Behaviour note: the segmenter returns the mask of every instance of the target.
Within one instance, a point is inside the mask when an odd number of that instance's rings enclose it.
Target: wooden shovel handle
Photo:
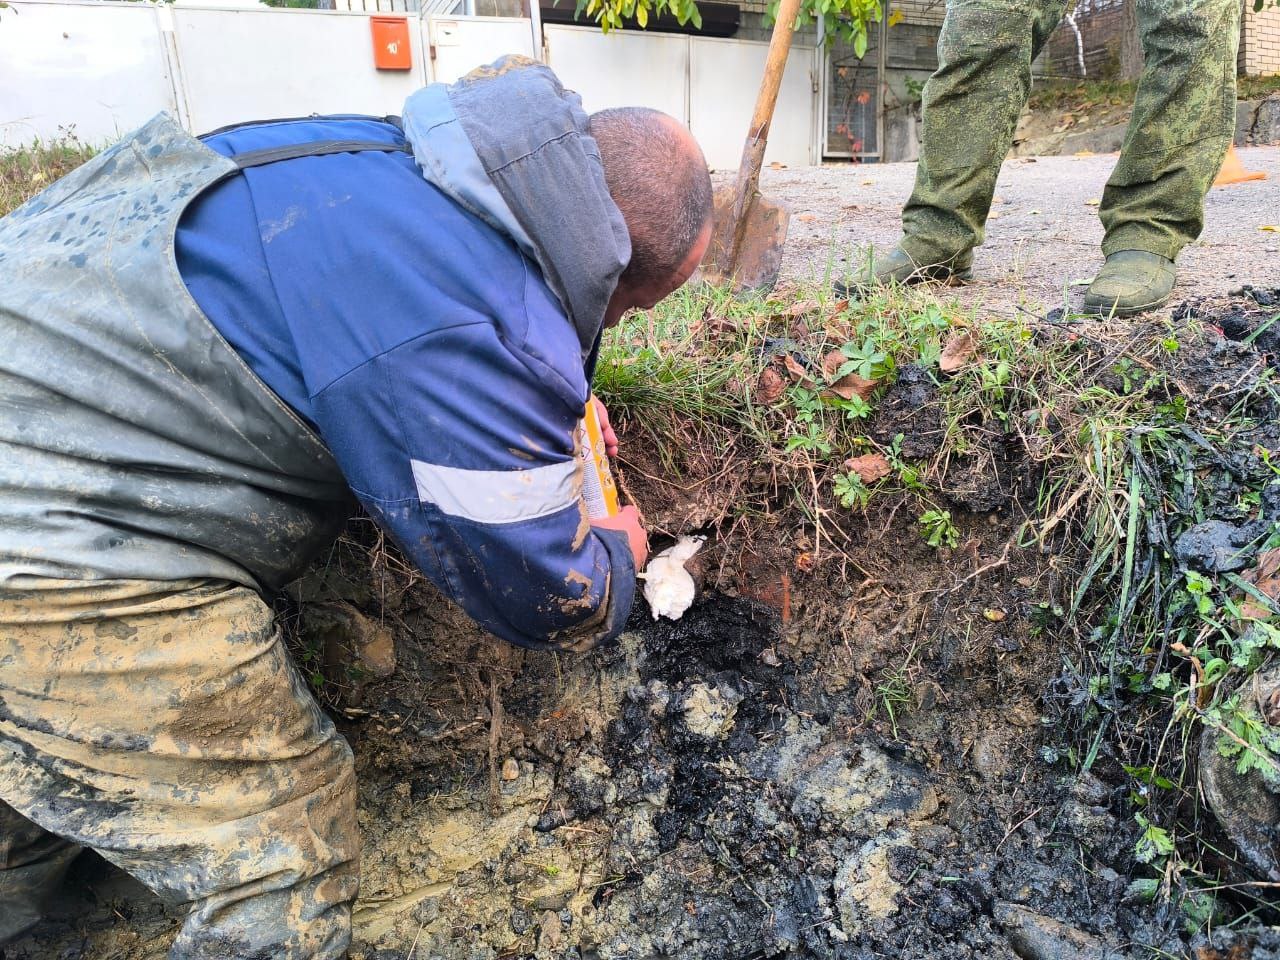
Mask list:
[[[793,35],[793,26],[803,0],[781,0],[770,41],[763,79],[752,118],[749,137],[767,138],[768,129],[775,107]]]
[[[743,151],[736,181],[733,208],[734,235],[731,248],[733,255],[731,262],[735,261],[746,219],[746,212],[757,189],[771,121],[779,93],[793,35],[793,28],[802,0],[781,0],[773,28],[763,77]]]

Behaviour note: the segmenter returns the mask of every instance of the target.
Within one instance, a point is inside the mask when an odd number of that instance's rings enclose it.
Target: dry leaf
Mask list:
[[[1094,151],[1088,150],[1082,150],[1074,153],[1073,156],[1078,157],[1090,157],[1096,155]]]
[[[1093,207],[1099,206],[1101,202],[1100,198],[1091,198],[1085,201],[1085,205]]]
[[[727,317],[717,315],[711,317],[707,322],[707,328],[710,334],[717,336],[725,336],[737,333],[739,328],[738,324],[733,320]]]
[[[875,181],[872,179],[868,179],[861,181],[861,185],[866,186],[870,186],[875,184]]]
[[[1263,225],[1259,227],[1259,231],[1270,232],[1280,232],[1280,226],[1272,225]]]
[[[1271,549],[1261,553],[1255,567],[1243,575],[1243,579],[1257,587],[1260,592],[1280,603],[1280,549]],[[1264,619],[1271,612],[1255,599],[1247,598],[1241,608],[1241,617],[1251,619]]]
[[[817,219],[815,214],[809,213],[803,213],[797,215],[794,219],[801,222],[812,222]]]
[[[785,382],[780,374],[770,366],[762,371],[756,386],[755,395],[756,402],[763,405],[772,404],[780,398],[785,388]]]
[[[810,552],[806,551],[797,554],[795,558],[795,565],[798,570],[806,573],[812,571],[814,564],[814,555]]]
[[[955,333],[949,338],[944,347],[939,360],[939,370],[945,374],[953,374],[964,368],[974,357],[978,348],[978,341],[969,331],[960,331]]]
[[[842,399],[849,400],[856,396],[865,401],[869,400],[880,383],[876,380],[869,380],[851,372],[837,379],[838,370],[848,360],[840,350],[833,350],[824,356],[822,363],[824,377],[829,383],[828,389]]]
[[[1006,619],[1006,613],[998,609],[986,609],[983,613],[984,618],[990,622],[996,623],[1001,622]]]
[[[774,161],[769,164],[770,169],[777,170],[782,170],[787,169],[786,165],[778,161]]]
[[[804,366],[788,353],[784,357],[784,365],[793,382],[805,389],[815,391],[819,388],[813,381]]]
[[[819,305],[816,300],[801,300],[792,304],[784,311],[784,315],[791,318],[806,316],[817,311]]]
[[[844,468],[848,471],[856,474],[864,484],[872,484],[889,476],[892,470],[886,458],[878,453],[872,453],[848,459],[844,463]]]

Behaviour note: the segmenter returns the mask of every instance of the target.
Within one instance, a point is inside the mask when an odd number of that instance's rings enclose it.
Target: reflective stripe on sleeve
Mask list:
[[[431,464],[416,460],[410,460],[420,501],[433,504],[446,514],[478,522],[494,524],[511,523],[548,516],[576,503],[580,496],[580,463],[575,458],[561,463],[522,470],[470,470]]]

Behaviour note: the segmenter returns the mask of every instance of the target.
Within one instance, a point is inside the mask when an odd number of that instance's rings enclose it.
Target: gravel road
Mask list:
[[[1064,304],[1064,298],[1075,304],[1102,261],[1099,245],[1103,234],[1095,206],[1117,157],[1108,155],[1009,159],[1003,166],[985,244],[976,251],[974,282],[957,291],[958,298],[988,310],[1010,311],[1020,305],[1041,310]],[[794,279],[821,279],[829,268],[833,277],[845,274],[867,244],[891,245],[900,233],[900,208],[910,193],[915,173],[914,162],[877,165],[830,165],[814,168],[763,171],[761,190],[793,204],[793,213],[783,272]],[[1245,167],[1269,173],[1268,180],[1212,189],[1207,200],[1205,233],[1179,257],[1179,283],[1173,299],[1223,294],[1246,283],[1261,287],[1280,286],[1280,233],[1261,230],[1262,225],[1280,226],[1280,146],[1239,149]]]

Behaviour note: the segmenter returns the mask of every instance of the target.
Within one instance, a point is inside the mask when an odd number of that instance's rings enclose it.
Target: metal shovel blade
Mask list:
[[[714,223],[711,241],[702,266],[702,276],[711,283],[730,283],[735,290],[751,289],[768,290],[774,286],[779,275],[790,215],[790,206],[782,202],[770,200],[757,192],[753,196],[740,220],[735,214],[736,191],[733,185],[716,190],[714,201]]]

